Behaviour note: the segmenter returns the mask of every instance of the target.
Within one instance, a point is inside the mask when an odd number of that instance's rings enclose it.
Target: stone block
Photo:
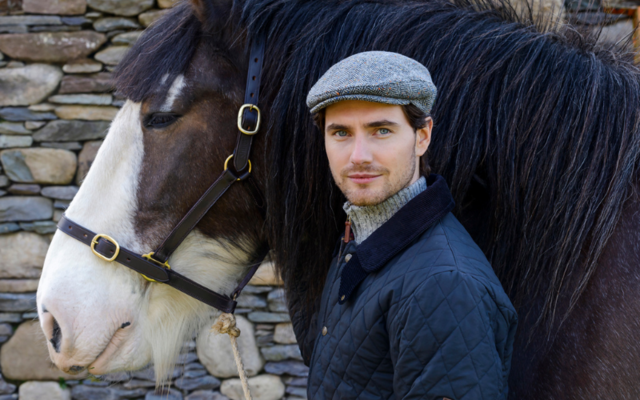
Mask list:
[[[45,399],[50,400],[71,400],[71,393],[69,389],[63,389],[58,382],[44,382],[30,381],[22,384],[19,389],[19,396],[20,400],[41,400]]]
[[[35,293],[21,293],[17,294],[13,293],[0,293],[0,311],[5,312],[24,312],[34,310],[36,307],[36,298]]]
[[[57,120],[50,122],[38,131],[33,134],[33,139],[38,142],[47,141],[83,141],[88,140],[103,139],[106,135],[108,131],[110,123],[102,121],[89,121],[67,120]]]
[[[73,387],[71,393],[74,400],[117,400],[122,399],[137,398],[145,395],[146,389],[141,388],[137,389],[120,389],[116,387],[99,387],[93,386],[80,385]],[[111,383],[106,382],[108,386]]]
[[[63,94],[61,95],[56,95],[49,97],[48,101],[52,103],[63,104],[74,104],[97,105],[111,105],[113,97],[109,94]]]
[[[38,104],[32,105],[28,107],[28,110],[33,111],[41,112],[52,111],[55,109],[55,106],[51,104],[47,103],[42,103]]]
[[[35,221],[33,222],[20,222],[19,224],[22,230],[37,233],[42,235],[47,234],[55,233],[57,229],[57,224],[53,221]]]
[[[208,390],[206,391],[202,390],[198,390],[193,392],[186,397],[185,400],[230,400],[229,398],[223,395],[219,392],[213,392]]]
[[[0,151],[0,161],[7,175],[12,181],[22,183],[62,184],[61,185],[69,184],[72,180],[76,172],[77,162],[76,155],[71,151],[59,149],[37,148],[30,148],[28,149],[16,149]]]
[[[280,278],[277,274],[275,270],[275,265],[271,262],[264,262],[258,269],[255,274],[252,278],[249,283],[251,285],[274,285],[278,286],[284,284]]]
[[[41,193],[43,196],[55,199],[68,200],[72,200],[77,193],[79,188],[76,186],[50,186],[42,189]]]
[[[288,312],[287,306],[285,302],[285,298],[284,289],[280,288],[269,293],[267,298],[269,305],[269,310],[273,312]]]
[[[92,141],[90,142],[86,142],[83,147],[78,156],[78,167],[76,179],[76,184],[80,185],[86,176],[96,156],[102,141]]]
[[[23,123],[19,122],[0,122],[0,134],[19,135],[28,135],[32,133],[28,128],[27,130]]]
[[[106,40],[105,35],[91,31],[80,31],[78,32],[49,32],[18,34],[12,34],[0,35],[0,51],[15,59],[36,62],[65,62],[72,59],[85,58],[99,48]]]
[[[157,389],[156,391],[148,392],[144,399],[147,400],[182,400],[184,396],[180,392],[174,389]]]
[[[102,64],[91,59],[82,59],[78,60],[73,60],[64,65],[62,69],[65,73],[93,73],[100,72],[103,66]]]
[[[0,108],[0,118],[4,119],[8,121],[32,121],[53,120],[58,118],[55,114],[48,112],[35,112],[30,110],[26,107],[7,107],[3,108]]]
[[[116,30],[121,29],[137,29],[141,27],[135,20],[126,18],[118,17],[108,17],[106,18],[101,18],[93,22],[93,26],[96,31],[100,32],[104,32]]]
[[[134,16],[153,7],[155,0],[87,0],[87,4],[93,9],[112,14],[124,16]]]
[[[0,198],[0,222],[13,222],[22,221],[43,220],[50,219],[53,215],[52,200],[41,197],[7,196]]]
[[[58,92],[59,94],[72,93],[94,93],[107,92],[113,89],[111,81],[111,73],[107,72],[100,72],[100,73],[88,75],[73,75],[65,76],[62,80],[60,88]]]
[[[54,16],[25,15],[24,15],[15,15],[11,16],[0,16],[0,26],[4,26],[25,25],[29,26],[38,25],[61,25],[62,23],[60,17]]]
[[[59,118],[69,120],[77,119],[95,121],[112,121],[119,109],[117,107],[107,106],[91,106],[69,105],[67,106],[62,106],[56,107],[55,112]]]
[[[289,322],[290,318],[288,313],[275,313],[256,311],[254,312],[250,312],[247,317],[249,320],[255,323],[274,323]]]
[[[39,129],[40,128],[46,124],[46,122],[42,121],[25,121],[24,126],[26,129],[31,130]]]
[[[197,353],[200,361],[213,376],[221,378],[226,378],[238,376],[235,360],[232,351],[227,335],[213,333],[207,325],[199,334],[197,340]],[[248,376],[252,376],[257,375],[264,365],[264,361],[259,352],[255,341],[253,325],[245,318],[240,316],[236,316],[237,326],[242,332],[237,341],[239,350]]]
[[[0,106],[18,106],[34,104],[42,101],[56,89],[62,78],[63,74],[59,67],[42,64],[32,64],[22,67],[0,69]]]
[[[54,148],[74,151],[75,150],[81,150],[83,146],[80,142],[42,142],[40,143],[41,147],[50,148]]]
[[[280,361],[284,360],[291,359],[302,361],[302,358],[299,347],[296,345],[273,345],[275,346],[263,347],[260,350],[265,360],[270,361]]]
[[[297,343],[294,331],[291,323],[280,323],[276,325],[274,333],[274,342],[282,344],[293,344]]]
[[[48,14],[71,15],[84,14],[86,11],[86,0],[22,0],[23,4],[23,10],[28,13],[41,14]]]
[[[191,378],[184,377],[178,378],[174,383],[177,388],[183,390],[187,391],[200,390],[209,390],[218,388],[221,384],[219,380],[212,376],[203,376],[199,377]]]
[[[33,138],[30,136],[3,135],[2,135],[0,135],[0,149],[11,148],[19,148],[30,147],[33,142]]]
[[[143,26],[146,27],[150,26],[153,23],[157,21],[167,14],[171,10],[154,10],[143,13],[138,16],[138,19]]]
[[[129,46],[111,46],[95,54],[95,59],[107,65],[117,65],[124,57],[130,48]]]
[[[35,292],[37,289],[39,281],[38,279],[0,279],[0,292],[16,293]]]
[[[280,378],[274,375],[261,375],[248,379],[248,384],[253,400],[279,400],[285,395],[285,387]],[[220,388],[221,393],[233,400],[244,400],[244,396],[240,380],[238,379],[229,379],[222,382],[221,389]]]
[[[0,223],[0,235],[19,231],[20,229],[19,225],[17,223],[11,222],[9,223]]]
[[[166,8],[170,8],[172,7],[180,1],[178,0],[158,0],[158,7],[165,9]]]
[[[39,194],[41,189],[39,185],[35,184],[13,184],[6,190],[10,193],[16,195],[35,195]]]
[[[303,377],[308,377],[309,368],[300,361],[287,360],[289,361],[271,362],[266,363],[264,367],[266,372],[272,374],[280,375],[287,374],[292,376]]]
[[[111,39],[111,43],[115,45],[133,45],[139,38],[144,31],[133,31],[129,32],[121,33],[115,36]]]

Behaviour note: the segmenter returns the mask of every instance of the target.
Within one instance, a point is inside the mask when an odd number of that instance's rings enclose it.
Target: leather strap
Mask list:
[[[227,313],[234,313],[237,303],[235,299],[249,282],[261,263],[254,264],[233,292],[231,297],[213,291],[199,284],[179,273],[161,266],[145,259],[125,248],[120,247],[117,257],[113,260],[137,272],[157,281],[168,285],[208,305]],[[63,215],[57,226],[59,230],[86,245],[91,246],[96,233],[89,230],[72,221]],[[102,237],[97,240],[94,250],[107,258],[112,258],[117,248],[115,244]]]

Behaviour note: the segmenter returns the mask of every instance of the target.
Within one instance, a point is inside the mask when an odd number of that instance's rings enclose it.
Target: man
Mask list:
[[[331,67],[309,92],[307,103],[324,136],[327,155],[334,180],[347,199],[344,209],[348,217],[344,236],[328,273],[319,309],[308,335],[309,341],[301,344],[303,355],[312,349],[307,395],[311,399],[507,399],[507,381],[517,320],[515,311],[484,255],[463,227],[451,213],[454,203],[445,181],[440,175],[420,176],[420,162],[430,143],[433,123],[429,113],[437,92],[428,70],[418,62],[398,54],[385,52],[365,52],[350,57]],[[423,160],[423,173],[428,174],[427,162]]]

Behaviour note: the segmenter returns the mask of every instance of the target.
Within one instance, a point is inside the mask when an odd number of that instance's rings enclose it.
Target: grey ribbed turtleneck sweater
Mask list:
[[[411,200],[427,188],[425,177],[420,177],[417,181],[377,205],[369,206],[356,206],[347,201],[343,207],[344,210],[351,219],[351,228],[353,232],[356,243],[360,244],[366,239],[377,229],[393,216],[399,210]]]

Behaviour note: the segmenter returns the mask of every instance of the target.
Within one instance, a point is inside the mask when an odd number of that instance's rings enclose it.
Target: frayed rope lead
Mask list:
[[[232,348],[238,371],[243,390],[245,396],[245,400],[252,400],[248,384],[248,382],[237,344],[237,338],[241,333],[240,329],[236,327],[236,320],[234,314],[228,313],[222,313],[216,320],[211,329],[212,331],[217,333],[228,334],[231,342]]]

